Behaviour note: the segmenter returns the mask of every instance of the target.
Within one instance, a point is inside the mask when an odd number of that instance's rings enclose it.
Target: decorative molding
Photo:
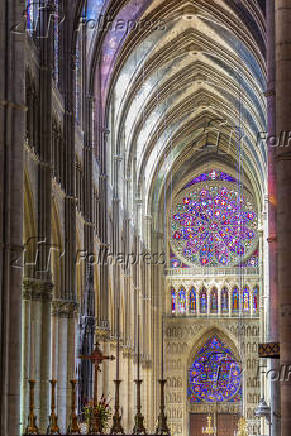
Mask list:
[[[52,300],[52,315],[55,316],[67,318],[72,318],[75,313],[77,312],[78,308],[78,303],[71,301],[58,300],[54,300],[53,302]]]
[[[27,301],[44,301],[51,302],[53,297],[53,288],[54,286],[52,282],[46,281],[41,281],[36,279],[30,278],[25,278],[23,282],[23,299]]]

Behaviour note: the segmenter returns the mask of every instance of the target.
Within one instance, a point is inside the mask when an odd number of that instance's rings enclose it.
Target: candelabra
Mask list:
[[[36,424],[36,416],[34,416],[34,390],[35,380],[29,380],[29,408],[28,425],[25,430],[24,436],[33,435],[37,435],[39,434],[39,430]]]
[[[247,423],[244,417],[241,417],[238,424],[238,431],[237,436],[248,436],[247,425]]]
[[[212,419],[210,415],[207,418],[207,427],[202,427],[202,433],[208,435],[216,435],[216,427],[214,426],[212,426]]]

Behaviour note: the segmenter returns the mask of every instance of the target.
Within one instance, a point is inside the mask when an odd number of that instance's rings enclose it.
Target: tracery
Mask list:
[[[189,370],[189,376],[188,397],[191,403],[208,402],[240,402],[242,399],[242,372],[239,364],[234,357],[232,351],[216,336],[212,336],[205,344],[196,355],[194,361]]]

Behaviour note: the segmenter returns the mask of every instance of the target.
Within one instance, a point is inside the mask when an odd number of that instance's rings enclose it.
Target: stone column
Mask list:
[[[27,108],[24,105],[24,41],[23,4],[15,0],[3,0],[0,5],[0,149],[0,271],[1,281],[0,304],[0,361],[0,431],[1,435],[14,436],[19,434],[20,428],[21,348],[22,310],[22,288],[23,269],[13,267],[15,259],[21,259],[23,252],[23,205],[24,187],[23,164],[24,124],[25,112]]]
[[[290,344],[291,332],[291,285],[290,276],[291,254],[290,245],[291,247],[291,154],[290,147],[281,147],[277,149],[277,184],[278,196],[277,219],[278,253],[278,282],[280,310],[279,320],[280,330],[281,356],[281,365],[291,365],[291,348]],[[291,120],[290,116],[291,112],[291,2],[288,0],[278,0],[275,2],[276,8],[276,57],[277,61],[276,80],[276,108],[277,136],[281,131],[291,131]],[[291,432],[291,380],[285,380],[281,382],[281,416],[282,436],[289,436]]]
[[[277,270],[277,208],[276,202],[277,194],[275,149],[271,147],[267,143],[268,151],[268,219],[269,269],[269,283],[268,316],[269,320],[268,329],[268,341],[279,341],[279,327],[278,323],[279,305],[279,300],[277,281],[278,281]],[[276,135],[276,58],[275,35],[275,2],[272,0],[267,0],[267,91],[268,125],[267,129],[268,136]],[[280,409],[280,383],[272,382],[270,388],[272,415],[272,436],[280,435],[281,430],[279,417]],[[280,362],[272,359],[270,359],[270,370],[279,370],[280,366]],[[253,312],[253,301],[252,303],[252,314]]]

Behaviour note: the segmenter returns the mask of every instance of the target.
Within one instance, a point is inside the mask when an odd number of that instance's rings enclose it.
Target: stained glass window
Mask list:
[[[188,397],[192,403],[209,402],[240,402],[242,399],[242,372],[239,363],[236,361],[232,352],[218,337],[214,336],[208,340],[195,357],[194,361],[190,368],[189,374],[188,393]]]
[[[247,191],[240,192],[232,177],[225,175],[221,178],[222,173],[218,173],[213,170],[211,173],[199,176],[199,180],[195,184],[192,180],[178,196],[175,210],[171,218],[171,233],[172,247],[175,254],[182,262],[198,264],[202,266],[221,266],[239,265],[253,253],[257,246],[257,216],[255,212],[252,198]]]
[[[36,29],[38,16],[38,0],[27,0],[26,3],[26,9],[25,14],[26,12],[27,26],[27,31],[31,34],[33,34],[34,30]]]
[[[194,287],[192,287],[190,291],[189,300],[189,310],[191,313],[195,313],[196,311],[196,291]]]
[[[200,292],[200,313],[206,313],[207,311],[207,295],[206,288],[203,287]]]
[[[255,314],[258,310],[258,287],[256,286],[253,290],[253,311]]]
[[[58,83],[59,69],[59,22],[58,18],[59,10],[59,2],[58,0],[54,0],[54,12],[53,16],[54,28],[54,78],[56,82],[57,83]]]
[[[218,310],[218,290],[215,288],[214,287],[211,291],[210,296],[210,312],[212,313],[216,313]]]
[[[249,291],[248,287],[244,287],[243,294],[243,310],[244,312],[248,312],[249,310]]]
[[[184,288],[180,288],[178,292],[178,312],[186,312],[186,292]]]
[[[172,288],[171,293],[172,309],[172,313],[175,313],[176,311],[176,293],[175,288]]]
[[[228,289],[224,287],[221,292],[221,312],[228,312],[229,310],[229,294]]]
[[[232,308],[233,312],[238,312],[239,310],[239,292],[238,287],[234,287],[232,295]]]

